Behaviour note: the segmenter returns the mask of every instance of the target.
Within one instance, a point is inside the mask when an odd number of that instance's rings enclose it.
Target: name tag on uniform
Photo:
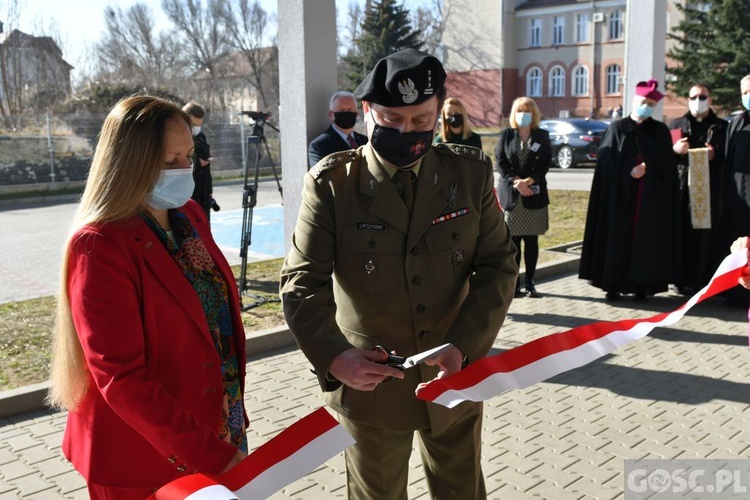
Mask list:
[[[384,231],[386,228],[385,224],[379,223],[371,223],[361,222],[357,224],[357,229],[371,230]]]
[[[540,144],[538,143],[534,143],[530,146],[530,150],[534,152],[536,152],[539,150],[540,146]]]
[[[431,226],[454,218],[462,216],[470,212],[468,207],[460,210],[443,215],[436,218],[431,222]]]

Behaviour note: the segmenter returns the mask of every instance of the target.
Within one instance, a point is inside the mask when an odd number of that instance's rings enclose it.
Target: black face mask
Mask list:
[[[447,123],[451,126],[455,128],[460,128],[463,124],[463,116],[460,114],[454,114],[456,115],[451,115],[447,117]]]
[[[424,156],[429,150],[433,137],[433,131],[401,133],[398,129],[383,127],[375,123],[374,125],[370,144],[383,158],[398,168],[403,168],[414,163]]]
[[[343,129],[350,129],[354,127],[356,123],[358,112],[353,112],[344,111],[340,112],[334,112],[334,123],[339,127]]]

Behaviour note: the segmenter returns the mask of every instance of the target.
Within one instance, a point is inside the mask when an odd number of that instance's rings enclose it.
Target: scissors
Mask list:
[[[447,343],[437,347],[409,357],[398,356],[390,352],[382,346],[378,345],[373,348],[373,350],[381,352],[387,355],[387,359],[379,363],[386,364],[402,371],[415,366],[435,357],[451,348],[454,345]]]

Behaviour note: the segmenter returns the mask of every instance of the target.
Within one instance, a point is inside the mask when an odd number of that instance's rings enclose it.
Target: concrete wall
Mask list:
[[[337,88],[336,46],[336,12],[334,0],[299,1],[295,0],[278,0],[279,36],[280,122],[282,155],[284,162],[283,188],[284,192],[284,233],[288,251],[300,206],[303,178],[307,170],[307,146],[312,138],[323,128],[330,96]]]
[[[445,56],[444,64],[447,72],[463,72],[474,70],[496,69],[502,67],[502,48],[499,42],[501,38],[501,16],[502,0],[445,0],[443,5],[445,29],[443,33],[442,40]]]

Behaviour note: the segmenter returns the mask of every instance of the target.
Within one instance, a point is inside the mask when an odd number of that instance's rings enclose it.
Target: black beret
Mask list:
[[[355,96],[360,100],[366,101],[388,107],[398,107],[419,104],[434,96],[442,88],[446,78],[446,74],[440,61],[433,56],[415,49],[404,49],[380,60],[362,82],[355,92]]]

